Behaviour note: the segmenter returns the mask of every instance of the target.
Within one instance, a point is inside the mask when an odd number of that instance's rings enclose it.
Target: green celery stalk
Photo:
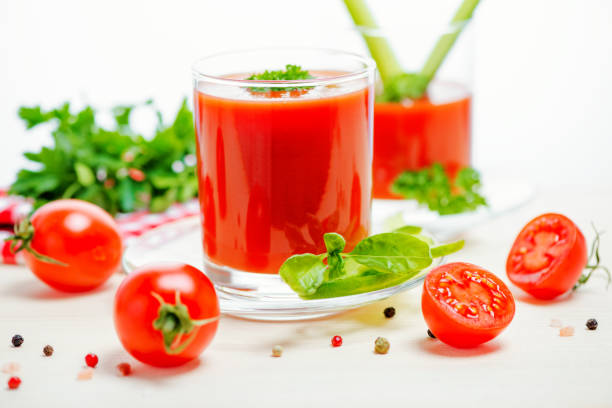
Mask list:
[[[417,73],[407,73],[403,71],[399,62],[388,42],[383,36],[371,36],[366,32],[361,32],[370,53],[377,65],[385,90],[384,100],[398,101],[406,97],[417,99],[423,96],[430,81],[434,78],[437,71],[450,51],[466,24],[471,18],[476,7],[481,0],[464,0],[449,23],[454,31],[441,35],[421,70]],[[364,0],[343,0],[356,26],[367,28],[377,29],[378,27],[372,14]]]
[[[364,39],[372,57],[375,61],[382,80],[383,84],[389,82],[394,77],[403,73],[401,66],[386,38],[379,36],[371,36],[366,33],[362,33]],[[372,14],[364,0],[343,0],[356,26],[373,29],[377,29],[378,27]]]
[[[480,0],[464,0],[450,22],[450,25],[453,31],[442,35],[438,40],[434,48],[431,52],[420,73],[428,78],[428,82],[432,80],[444,60],[450,51],[466,24],[472,17],[474,11]]]

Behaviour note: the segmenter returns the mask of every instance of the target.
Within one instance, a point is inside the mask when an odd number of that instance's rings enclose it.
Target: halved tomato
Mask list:
[[[552,299],[570,290],[578,280],[587,263],[587,250],[585,238],[576,225],[568,218],[559,214],[549,213],[538,216],[527,224],[518,235],[509,253],[506,264],[507,275],[514,284],[534,296],[541,299]]]
[[[473,347],[490,340],[497,336],[512,321],[515,311],[515,304],[513,296],[505,284],[496,276],[490,272],[478,266],[467,263],[450,263],[434,269],[426,276],[422,296],[422,313],[430,330],[438,339],[454,347],[463,348]]]

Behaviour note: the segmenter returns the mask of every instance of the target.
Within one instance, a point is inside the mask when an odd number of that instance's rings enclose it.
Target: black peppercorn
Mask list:
[[[384,309],[384,316],[387,318],[393,318],[396,313],[396,311],[394,307],[388,307]]]
[[[49,345],[46,345],[43,349],[43,351],[44,355],[48,357],[52,355],[54,351],[53,347]]]
[[[428,336],[433,339],[436,339],[436,336],[431,332],[432,331],[428,329],[427,332]]]
[[[12,337],[12,343],[14,347],[19,347],[23,344],[24,340],[22,336],[17,334]]]
[[[586,323],[586,327],[590,330],[596,330],[598,326],[598,323],[596,319],[590,318],[592,319],[588,319]]]

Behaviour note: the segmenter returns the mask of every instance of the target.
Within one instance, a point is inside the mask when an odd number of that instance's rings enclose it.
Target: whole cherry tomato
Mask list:
[[[119,268],[122,251],[122,240],[115,220],[103,209],[93,204],[81,200],[68,199],[54,201],[44,205],[34,212],[30,219],[24,219],[17,227],[12,239],[15,250],[24,251],[25,261],[30,270],[43,282],[56,289],[69,292],[77,292],[90,290],[101,285]]]
[[[122,283],[118,289],[115,297],[114,314],[115,327],[119,338],[124,347],[133,357],[146,364],[161,367],[178,366],[198,357],[213,339],[217,329],[220,311],[217,297],[213,284],[200,270],[186,264],[157,264],[142,267],[130,274]]]
[[[552,299],[570,290],[576,283],[587,263],[587,250],[585,238],[576,225],[568,218],[562,215],[550,213],[538,216],[527,224],[518,235],[509,253],[506,264],[507,275],[513,283],[535,297],[542,299]]]
[[[473,347],[490,340],[497,336],[512,321],[515,311],[515,304],[513,296],[505,284],[496,276],[490,272],[478,266],[467,263],[450,263],[438,267],[431,271],[425,279],[422,297],[422,313],[431,332],[440,340],[454,347],[463,348]]]

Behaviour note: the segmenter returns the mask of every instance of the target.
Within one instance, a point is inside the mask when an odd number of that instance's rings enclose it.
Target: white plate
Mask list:
[[[453,240],[464,231],[478,224],[515,209],[529,201],[535,195],[535,190],[532,185],[524,181],[502,176],[490,176],[483,179],[482,195],[487,199],[489,205],[469,213],[442,216],[424,207],[420,206],[413,200],[374,200],[372,210],[373,224],[376,231],[389,230],[404,225],[416,225],[420,226],[441,240]]]

